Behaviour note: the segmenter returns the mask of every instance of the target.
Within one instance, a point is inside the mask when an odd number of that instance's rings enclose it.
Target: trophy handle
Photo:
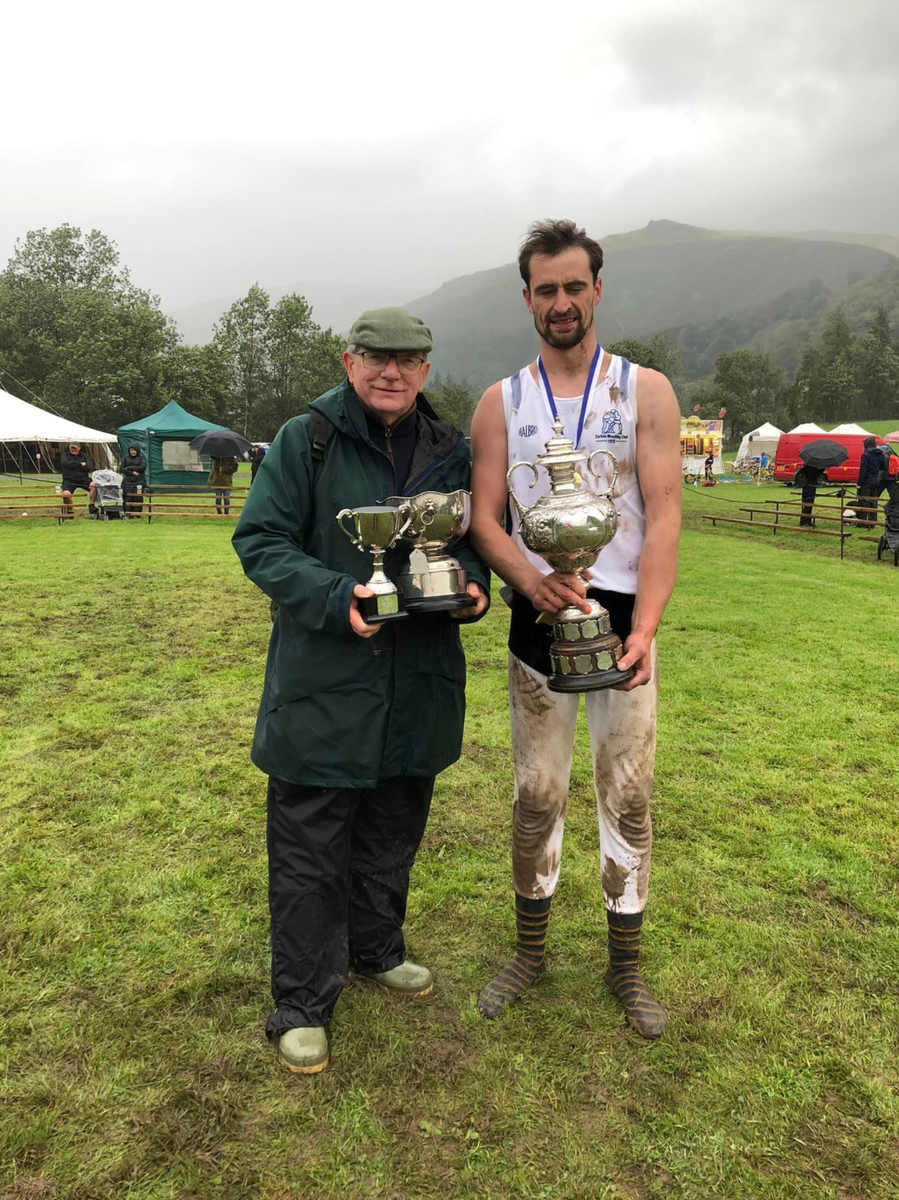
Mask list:
[[[403,518],[403,523],[398,529],[394,539],[394,543],[404,535],[411,525],[414,517],[414,510],[410,504],[405,503],[398,506],[398,520]]]
[[[437,510],[437,506],[434,501],[428,501],[422,508],[419,519],[422,526],[426,528],[432,524]]]
[[[530,468],[533,474],[533,479],[529,486],[533,489],[539,478],[539,474],[534,463],[529,461],[522,461],[515,464],[508,470],[506,478],[507,486],[510,495],[516,507],[520,521],[522,519],[527,510],[517,496],[512,486],[511,479],[514,471],[521,467],[526,467]]]
[[[611,479],[607,487],[599,492],[600,495],[610,497],[618,478],[618,470],[617,461],[612,453],[605,450],[600,449],[593,452],[588,459],[587,468],[597,481],[602,482],[600,476],[597,472],[594,466],[594,461],[599,455],[603,455],[609,459],[611,464]]]
[[[337,514],[336,519],[339,527],[342,531],[360,552],[364,552],[363,547],[358,537],[349,532],[343,522],[343,518],[348,515],[354,516],[354,510],[347,508],[342,510]]]

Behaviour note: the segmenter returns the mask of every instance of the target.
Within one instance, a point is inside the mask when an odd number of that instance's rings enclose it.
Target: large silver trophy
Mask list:
[[[372,506],[341,510],[336,517],[339,527],[361,552],[371,551],[375,570],[365,586],[374,592],[372,596],[358,599],[358,611],[367,624],[378,624],[407,617],[404,598],[384,572],[384,555],[396,542],[407,527],[408,520],[397,506]],[[355,530],[355,537],[346,527],[343,519],[348,516],[352,519]]]
[[[446,553],[448,542],[467,533],[471,516],[470,493],[462,489],[451,493],[424,492],[412,497],[389,497],[384,503],[389,506],[396,506],[407,521],[401,536],[413,543],[408,566],[400,575],[398,581],[408,609],[413,612],[429,612],[450,610],[472,606],[477,602],[468,594],[466,573],[456,558]]]
[[[554,436],[545,444],[546,453],[529,462],[518,462],[507,472],[507,485],[519,517],[519,531],[526,548],[545,559],[554,570],[576,574],[589,587],[589,572],[602,548],[612,540],[618,527],[618,514],[610,498],[618,473],[616,458],[606,450],[596,450],[590,455],[576,450],[557,419],[553,426]],[[632,679],[635,670],[620,671],[616,665],[623,652],[621,641],[612,630],[608,611],[594,599],[587,599],[589,613],[574,605],[563,608],[552,617],[554,639],[550,647],[552,670],[547,687],[556,692],[576,692],[598,690]],[[528,467],[533,473],[532,488],[538,480],[541,465],[549,472],[552,491],[527,509],[513,491],[512,477],[517,468]],[[601,454],[610,460],[611,479],[596,493],[582,487],[582,477],[575,467],[586,461],[586,471],[602,484],[593,464]]]

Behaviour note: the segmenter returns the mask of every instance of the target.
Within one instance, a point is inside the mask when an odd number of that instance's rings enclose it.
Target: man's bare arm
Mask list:
[[[620,690],[630,690],[649,681],[651,673],[650,646],[676,581],[681,513],[682,474],[679,437],[680,413],[675,394],[666,376],[642,367],[638,374],[637,470],[646,514],[646,532],[640,558],[635,606],[631,634],[625,645],[625,654],[617,666],[622,669],[635,665],[638,674]]]
[[[555,612],[569,604],[582,605],[586,594],[583,584],[575,575],[554,572],[545,576],[530,563],[504,528],[504,518],[507,501],[506,474],[508,467],[508,443],[503,408],[501,383],[496,383],[484,393],[472,421],[471,434],[473,461],[471,480],[472,502],[471,538],[481,557],[499,577],[530,599],[536,608],[542,611]]]

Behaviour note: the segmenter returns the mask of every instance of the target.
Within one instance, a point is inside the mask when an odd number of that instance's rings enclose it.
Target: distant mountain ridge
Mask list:
[[[819,242],[808,237],[715,231],[658,219],[642,229],[600,239],[604,250],[603,297],[598,313],[599,336],[608,343],[623,337],[645,337],[658,330],[670,329],[685,351],[690,376],[706,374],[717,353],[765,336],[784,320],[808,320],[853,286],[866,282],[897,263],[897,257],[881,248],[841,241],[844,235],[832,234]],[[448,281],[434,292],[407,303],[407,308],[429,322],[435,337],[434,364],[480,388],[518,368],[534,355],[534,328],[523,304],[517,264],[512,263]]]
[[[826,231],[779,234],[711,230],[668,220],[652,220],[642,229],[604,237],[603,298],[596,317],[601,339],[607,343],[626,337],[644,338],[659,330],[668,330],[683,350],[689,379],[711,374],[718,353],[744,346],[763,349],[790,371],[832,304],[842,302],[853,329],[864,329],[879,304],[887,309],[894,326],[899,325],[899,237]],[[423,318],[433,328],[435,368],[480,388],[512,372],[534,356],[535,334],[521,296],[522,285],[515,262],[448,280],[435,290],[412,300],[404,289],[374,284],[312,282],[289,289],[271,289],[273,302],[288,291],[299,291],[311,304],[318,324],[345,332],[361,310],[396,303]],[[185,342],[206,342],[214,324],[237,296],[176,309],[171,313]]]

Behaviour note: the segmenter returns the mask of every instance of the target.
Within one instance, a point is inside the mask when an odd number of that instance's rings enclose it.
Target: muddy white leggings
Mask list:
[[[649,807],[654,765],[658,670],[656,647],[652,646],[652,678],[648,684],[625,693],[610,689],[585,693],[598,813],[602,885],[607,906],[616,912],[640,913],[646,905],[651,852],[652,828]],[[563,834],[579,695],[550,692],[545,678],[509,653],[509,682],[512,748],[515,774],[512,857],[514,890],[521,896],[537,899],[552,896],[559,877]]]

